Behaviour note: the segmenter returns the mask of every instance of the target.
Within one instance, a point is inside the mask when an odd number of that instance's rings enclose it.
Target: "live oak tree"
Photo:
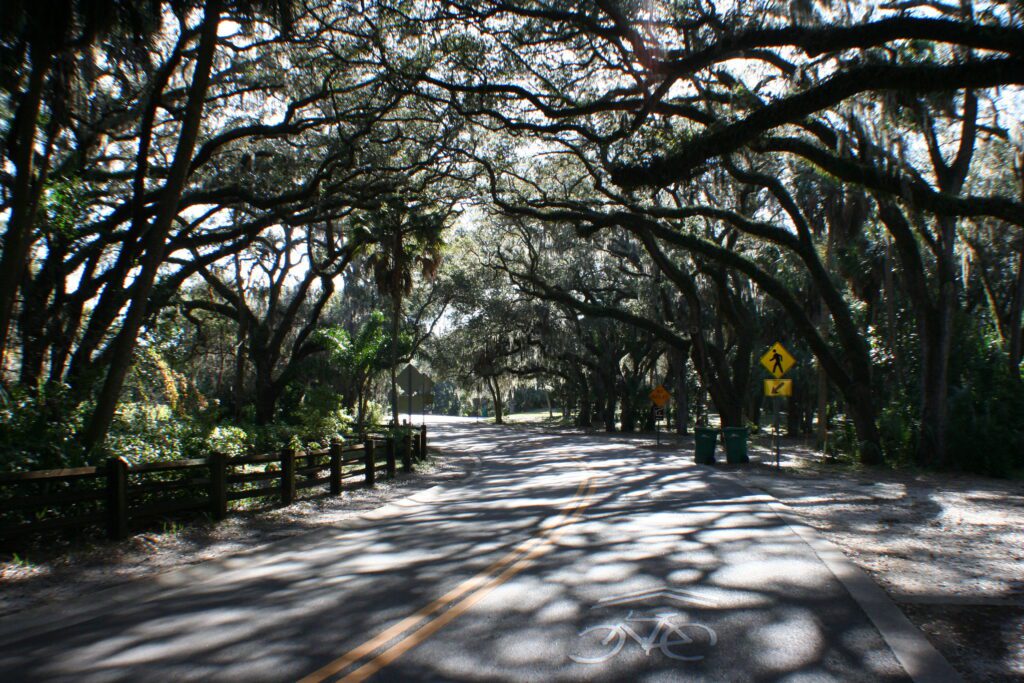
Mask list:
[[[541,381],[577,404],[577,421],[632,425],[643,384],[662,380],[684,389],[697,376],[724,424],[742,424],[758,415],[755,352],[782,333],[802,358],[815,357],[818,377],[789,406],[798,424],[815,397],[820,431],[835,400],[856,431],[853,447],[865,463],[912,456],[921,464],[1008,470],[1024,424],[1008,413],[1005,432],[990,428],[1001,406],[1019,403],[1024,335],[1024,186],[1020,100],[1024,59],[1024,18],[1018,5],[993,1],[835,4],[744,0],[725,7],[699,1],[461,0],[279,3],[199,0],[143,3],[67,3],[58,14],[19,1],[0,31],[0,111],[4,111],[0,213],[5,219],[0,270],[0,358],[5,389],[46,397],[65,393],[89,415],[79,440],[100,447],[137,354],[177,320],[196,335],[229,335],[235,349],[234,385],[281,385],[292,351],[318,363],[308,329],[326,321],[358,268],[372,274],[395,336],[426,336],[425,321],[454,300],[461,308],[446,337],[474,349],[478,376]],[[437,269],[440,230],[473,205],[483,297],[444,277],[409,295],[409,285]],[[276,294],[278,312],[299,301],[292,327],[260,308],[261,280],[240,272],[272,253],[299,255]],[[962,443],[971,438],[1009,444],[1001,464],[991,464]],[[369,310],[347,323],[354,333]]]

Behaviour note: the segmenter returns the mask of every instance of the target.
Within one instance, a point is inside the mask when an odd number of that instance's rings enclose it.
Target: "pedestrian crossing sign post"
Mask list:
[[[760,359],[761,363],[774,379],[764,379],[764,395],[773,399],[774,415],[774,441],[777,469],[780,465],[779,440],[778,436],[779,432],[778,397],[792,397],[793,385],[792,379],[783,379],[783,377],[796,363],[795,359],[779,342],[775,342]]]
[[[670,401],[671,396],[664,386],[659,384],[650,392],[649,397],[654,405],[654,413],[656,432],[656,443],[660,447],[660,436],[659,419],[664,417],[664,406]]]

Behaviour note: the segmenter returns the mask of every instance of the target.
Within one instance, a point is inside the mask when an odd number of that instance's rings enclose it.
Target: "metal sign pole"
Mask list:
[[[775,453],[776,467],[780,468],[779,435],[779,420],[778,397],[773,397],[774,417],[774,441]]]
[[[658,447],[660,447],[660,423],[658,414],[658,410],[659,409],[655,408],[654,417],[655,417],[656,433],[656,442]]]

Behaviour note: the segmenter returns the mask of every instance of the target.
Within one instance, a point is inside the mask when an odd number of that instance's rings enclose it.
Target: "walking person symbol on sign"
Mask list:
[[[795,364],[795,360],[792,356],[780,343],[775,342],[761,358],[760,361],[767,371],[777,379],[781,379]]]

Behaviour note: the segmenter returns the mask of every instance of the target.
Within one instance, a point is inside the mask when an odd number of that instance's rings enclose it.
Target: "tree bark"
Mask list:
[[[36,175],[34,162],[36,133],[46,78],[53,60],[52,49],[41,49],[41,53],[32,50],[32,65],[27,88],[13,118],[9,143],[13,148],[12,160],[15,174],[10,203],[10,212],[4,237],[2,254],[0,258],[0,380],[3,379],[9,330],[12,322],[17,291],[27,264],[32,241],[32,232],[42,181]]]
[[[144,320],[148,299],[153,287],[157,273],[164,260],[167,236],[177,213],[179,202],[187,180],[200,127],[218,39],[217,33],[220,20],[221,0],[207,0],[192,80],[190,84],[184,117],[173,162],[163,189],[158,211],[144,239],[144,249],[140,270],[131,288],[131,301],[120,330],[113,343],[111,361],[104,383],[98,396],[95,409],[83,434],[83,446],[90,451],[103,441],[113,419],[124,381],[131,366],[138,334]]]
[[[504,412],[504,408],[503,399],[499,382],[498,377],[488,377],[487,380],[488,389],[491,394],[494,405],[495,420],[495,424],[503,424]]]

